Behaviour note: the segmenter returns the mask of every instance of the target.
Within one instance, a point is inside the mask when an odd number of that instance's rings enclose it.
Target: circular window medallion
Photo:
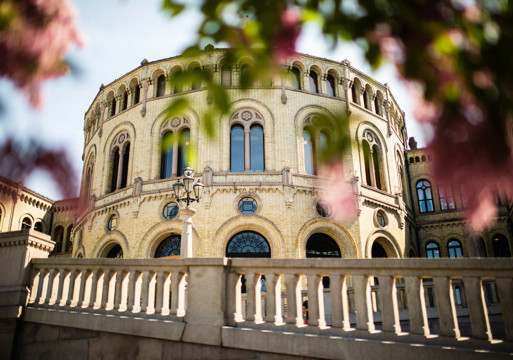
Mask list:
[[[174,202],[169,202],[171,203],[166,204],[163,210],[163,216],[164,218],[169,220],[174,218],[178,215],[179,209],[179,208],[178,204]]]
[[[248,121],[252,119],[253,115],[252,116],[251,112],[247,111],[243,111],[241,117],[243,120]]]
[[[244,197],[246,198],[242,198],[239,202],[238,208],[241,213],[246,215],[250,215],[255,213],[257,209],[257,203],[253,198],[249,197]]]
[[[385,227],[386,225],[386,218],[384,213],[382,212],[384,211],[378,211],[376,215],[376,218],[377,222],[380,227]]]
[[[329,205],[323,202],[317,202],[316,206],[316,210],[318,214],[322,217],[327,218],[331,216],[331,210]]]
[[[115,229],[117,225],[118,219],[116,214],[114,214],[110,216],[107,223],[107,228],[110,232],[111,231]]]

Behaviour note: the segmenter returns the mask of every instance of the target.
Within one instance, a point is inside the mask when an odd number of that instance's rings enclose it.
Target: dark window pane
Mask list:
[[[340,258],[341,256],[340,248],[333,238],[325,234],[317,233],[310,236],[306,245],[306,258]]]
[[[299,69],[295,67],[293,67],[291,71],[292,75],[292,88],[295,89],[301,90],[300,73]]]
[[[231,128],[230,151],[230,161],[231,167],[230,165],[231,172],[244,172],[244,131],[242,126],[235,126]]]
[[[114,151],[113,158],[112,167],[111,186],[110,191],[112,192],[116,190],[117,184],[118,171],[119,163],[119,150],[117,147]]]
[[[173,146],[172,139],[172,132],[166,132],[162,140],[162,144],[161,167],[161,173],[160,178],[162,179],[171,177],[172,173]]]
[[[328,75],[326,81],[327,92],[328,96],[333,97],[335,96],[335,80],[333,76],[332,75]]]
[[[271,258],[270,247],[266,239],[261,235],[255,232],[251,231],[244,231],[237,234],[231,238],[227,246],[226,251],[226,257],[260,257]]]
[[[318,86],[318,78],[316,73],[312,71],[311,71],[309,76],[310,86],[310,91],[314,93],[319,93]]]
[[[123,167],[122,171],[121,188],[125,188],[127,186],[128,168],[130,152],[130,143],[128,143],[125,148],[125,150],[123,156]]]
[[[178,172],[178,176],[182,176],[185,168],[189,165],[190,147],[190,130],[184,130],[181,134],[180,143],[178,147],[178,166],[177,170]]]
[[[172,235],[161,242],[156,251],[155,256],[157,258],[169,256],[180,256],[181,238],[179,235]]]
[[[311,136],[309,132],[305,130],[304,129],[303,136],[304,152],[305,170],[306,174],[311,175],[315,174],[314,173],[313,152],[313,145]]]
[[[164,95],[165,93],[165,77],[164,75],[160,75],[157,80],[157,91],[156,96],[159,97]]]
[[[223,66],[222,69],[221,78],[221,82],[222,86],[229,87],[233,86],[232,85],[232,75],[231,68],[228,66]]]
[[[262,127],[258,126],[253,126],[250,130],[250,165],[251,171],[258,172],[264,172],[264,144],[263,131]]]

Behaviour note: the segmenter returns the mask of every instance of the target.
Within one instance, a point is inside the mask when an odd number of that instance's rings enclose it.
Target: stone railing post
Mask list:
[[[215,259],[187,259],[184,264],[188,266],[187,289],[187,311],[185,315],[185,321],[186,325],[181,341],[212,345],[221,345],[221,330],[224,323],[224,305],[226,292],[227,262],[227,258]]]
[[[18,319],[29,298],[29,283],[31,280],[31,260],[35,258],[47,258],[49,253],[54,249],[55,243],[50,238],[50,236],[33,230],[23,230],[19,231],[6,233],[0,233],[0,264],[2,264],[2,276],[0,276],[0,326],[3,330],[0,333],[0,347],[2,350],[2,356],[7,359],[11,358],[11,353]],[[38,281],[38,293],[44,284]],[[46,274],[40,271],[39,278],[44,278]],[[31,298],[37,299],[32,294]]]

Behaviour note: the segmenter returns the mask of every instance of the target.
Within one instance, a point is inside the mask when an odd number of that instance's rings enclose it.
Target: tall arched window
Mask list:
[[[440,208],[442,211],[455,209],[455,203],[452,188],[450,185],[439,185],[438,187],[440,203]]]
[[[318,76],[316,72],[314,71],[310,71],[309,76],[310,91],[314,93],[319,93],[318,78]]]
[[[123,258],[123,251],[122,247],[118,244],[114,244],[108,251],[105,255],[106,258]]]
[[[437,243],[432,241],[430,242],[428,242],[425,247],[426,255],[427,258],[440,258],[440,249]]]
[[[243,109],[235,114],[232,118],[231,124],[230,143],[230,172],[241,172],[246,171],[261,172],[265,171],[264,129],[264,121],[262,116],[257,112],[251,109]]]
[[[372,96],[372,90],[369,85],[367,85],[363,93],[364,107],[369,110],[373,109],[372,108],[371,102]]]
[[[242,64],[240,68],[240,72],[239,85],[244,88],[250,87],[252,84],[251,85],[250,72],[250,65],[248,64]]]
[[[174,176],[179,176],[183,175],[183,170],[190,165],[190,137],[189,120],[183,116],[179,116],[167,121],[162,125],[161,130],[162,137],[161,140],[161,165],[160,178],[162,179]]]
[[[328,74],[326,78],[326,81],[327,95],[331,97],[335,97],[336,95],[336,90],[335,92],[336,84],[335,78],[332,74]]]
[[[111,167],[110,171],[111,175],[110,188],[110,192],[123,188],[127,186],[128,175],[128,171],[130,152],[130,140],[128,132],[123,132],[116,137],[113,143],[113,147],[111,153]]]
[[[500,234],[497,234],[493,236],[492,241],[494,253],[494,257],[511,257],[511,253],[509,244],[508,240],[504,235]]]
[[[271,253],[269,243],[263,236],[256,232],[252,231],[242,231],[232,237],[229,241],[226,248],[226,257],[241,257],[248,258],[252,257],[269,258],[271,257]]]
[[[375,111],[377,115],[383,116],[383,102],[384,104],[383,94],[379,91],[377,91],[376,96],[374,100]]]
[[[114,96],[111,100],[110,105],[110,114],[109,112],[110,117],[114,116],[116,113],[116,108],[117,104],[116,99]]]
[[[448,253],[450,258],[455,258],[462,257],[463,255],[461,243],[457,240],[455,239],[451,239],[448,243],[447,247],[448,249]]]
[[[168,237],[161,242],[157,248],[155,254],[155,258],[166,257],[179,257],[181,248],[181,236],[175,234]]]
[[[431,186],[430,182],[426,180],[419,180],[416,185],[419,208],[420,213],[433,212],[434,210]]]
[[[182,176],[185,168],[189,165],[190,161],[190,133],[189,129],[185,129],[180,133],[180,137],[178,145],[178,157],[177,172],[178,176]]]
[[[30,229],[32,228],[32,221],[29,217],[25,217],[22,221],[21,228],[21,230]]]
[[[292,84],[292,88],[297,90],[301,90],[301,84],[300,71],[297,67],[293,67],[291,68]]]
[[[165,92],[165,87],[166,83],[165,79],[165,75],[161,75],[157,78],[156,85],[156,97],[159,97],[164,96]]]
[[[139,103],[140,99],[140,88],[137,82],[133,88],[133,105],[135,105]]]
[[[244,170],[245,149],[244,146],[244,128],[240,125],[236,125],[231,128],[230,149],[230,168],[231,172],[243,172]]]
[[[381,190],[386,190],[383,162],[384,155],[381,144],[378,140],[377,136],[369,131],[365,131],[363,134],[362,147],[365,176],[366,184]]]
[[[388,255],[385,249],[381,243],[380,244],[379,237],[378,239],[374,241],[371,250],[371,257],[374,258],[386,258],[389,256]]]
[[[221,72],[221,85],[225,87],[231,87],[232,85],[232,72],[231,67],[225,64],[223,64]]]
[[[264,172],[264,139],[263,128],[259,125],[253,125],[250,129],[250,163],[251,171],[256,172]]]
[[[334,239],[327,235],[322,233],[315,233],[309,237],[306,246],[306,258],[341,258],[341,253],[340,248]]]
[[[191,90],[196,90],[201,88],[201,70],[198,66],[191,71],[193,80],[191,86]]]
[[[357,103],[355,104],[360,104],[360,92],[361,86],[359,80],[355,78],[352,83],[351,88],[352,102]]]
[[[127,109],[128,105],[128,91],[124,90],[122,93],[122,97],[121,98],[122,100],[121,107],[120,111],[123,111]]]
[[[73,225],[69,225],[67,228],[66,235],[66,239],[64,248],[64,252],[72,252],[72,243],[71,236],[73,228]]]
[[[55,242],[56,243],[53,251],[55,253],[61,253],[63,250],[64,230],[65,229],[61,226],[57,226],[54,232],[54,236],[53,239]]]
[[[173,87],[173,94],[177,94],[182,92],[183,91],[182,76],[182,72],[181,70],[177,70],[173,75],[173,79],[172,83]]]
[[[305,129],[303,132],[304,155],[305,167],[305,173],[309,175],[314,175],[314,163],[313,144],[312,137],[309,131]]]
[[[161,179],[168,178],[172,176],[173,151],[173,134],[170,130],[163,135],[162,140],[161,168],[160,177]]]

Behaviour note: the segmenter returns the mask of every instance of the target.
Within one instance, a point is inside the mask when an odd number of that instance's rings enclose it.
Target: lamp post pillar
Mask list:
[[[193,252],[192,239],[193,235],[192,220],[192,216],[196,213],[195,209],[188,207],[180,210],[180,214],[182,218],[183,223],[182,224],[181,247],[180,252],[180,258],[193,258]]]

